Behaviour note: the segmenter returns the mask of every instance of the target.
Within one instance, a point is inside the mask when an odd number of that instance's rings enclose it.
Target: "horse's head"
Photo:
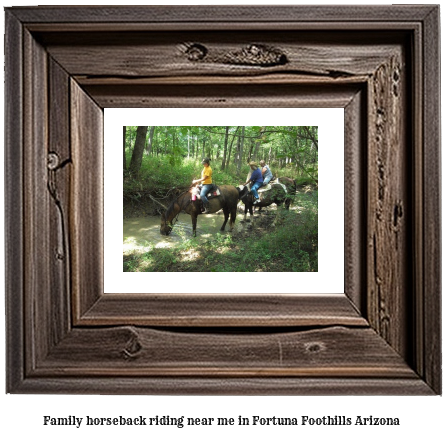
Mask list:
[[[165,213],[162,213],[161,217],[161,221],[160,232],[162,235],[168,235],[170,234],[172,230],[172,226],[170,222],[166,220]]]
[[[239,200],[244,202],[245,203],[247,199],[247,196],[249,192],[248,187],[246,186],[240,185],[242,186],[237,187],[237,190],[239,194]]]

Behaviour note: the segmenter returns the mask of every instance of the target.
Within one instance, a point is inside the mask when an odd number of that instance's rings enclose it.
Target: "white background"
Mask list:
[[[210,293],[225,293],[224,282],[228,274],[234,278],[235,290],[246,294],[252,290],[250,273],[122,273],[122,235],[115,230],[123,230],[123,202],[122,198],[123,188],[122,178],[114,177],[121,174],[122,164],[121,143],[123,126],[137,126],[145,124],[156,126],[192,126],[197,119],[200,126],[232,126],[236,125],[249,126],[319,126],[319,271],[298,273],[255,273],[255,281],[260,281],[260,288],[263,292],[286,293],[344,293],[344,156],[343,150],[344,140],[344,110],[340,108],[317,109],[297,108],[231,108],[179,109],[158,108],[154,109],[105,109],[105,142],[104,169],[105,191],[104,195],[105,219],[105,293],[128,292],[152,292],[152,281],[159,285],[176,278],[180,283],[179,293],[195,293],[195,281],[207,281],[211,286]],[[156,292],[172,292],[162,287],[156,288]],[[258,288],[253,288],[256,294]]]
[[[0,432],[2,436],[65,437],[94,437],[104,434],[109,438],[129,434],[133,437],[161,436],[180,437],[201,437],[247,436],[252,433],[257,437],[268,437],[276,433],[281,437],[295,437],[328,436],[328,438],[363,437],[373,438],[375,434],[381,437],[438,436],[442,433],[441,415],[443,411],[442,397],[257,397],[250,397],[128,396],[0,395]],[[310,415],[314,417],[341,415],[351,416],[364,415],[400,417],[401,427],[371,427],[365,426],[329,427],[261,427],[246,429],[238,427],[223,428],[219,427],[205,428],[138,428],[130,429],[118,427],[95,428],[47,427],[42,426],[44,414],[56,417],[74,415],[82,417],[87,416],[153,416],[157,415],[215,417],[219,416],[230,417],[259,415],[264,416],[292,416]],[[278,4],[332,4],[336,2],[310,2],[306,0],[301,2],[280,0]],[[0,373],[0,392],[4,390],[4,361],[2,359]],[[4,300],[1,300],[0,327],[4,331]],[[3,6],[33,5],[33,2],[12,1]],[[0,338],[0,355],[4,358],[4,334]],[[364,4],[389,4],[389,2],[365,0]],[[4,264],[0,262],[1,284],[4,284]],[[241,4],[256,4],[264,2],[243,0]],[[94,1],[94,4],[113,4],[113,1]],[[356,4],[360,2],[340,0],[340,4]],[[3,190],[3,173],[0,177],[0,189]],[[45,1],[45,5],[62,3]],[[147,2],[132,2],[131,4],[150,4]],[[0,243],[3,243],[3,233],[0,233]],[[230,1],[217,3],[234,4]],[[198,4],[198,2],[187,2],[187,4]],[[1,164],[0,172],[4,172]]]

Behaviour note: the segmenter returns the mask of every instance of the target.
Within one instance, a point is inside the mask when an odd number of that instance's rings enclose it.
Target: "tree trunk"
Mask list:
[[[226,126],[225,135],[224,149],[223,156],[222,164],[221,166],[221,170],[224,170],[225,168],[227,156],[228,140],[229,126]]]
[[[255,147],[254,151],[253,156],[256,161],[259,161],[260,159],[260,151],[261,141],[256,141],[255,143]]]
[[[211,140],[209,137],[206,142],[203,144],[205,144],[204,151],[204,155],[212,160],[213,156],[212,155],[212,147]]]
[[[125,171],[127,167],[126,158],[125,148],[126,146],[126,126],[124,126],[123,129],[123,168]]]
[[[229,165],[231,154],[233,144],[235,139],[235,135],[238,131],[239,127],[237,127],[233,137],[232,138],[231,143],[229,149],[228,156],[226,164],[226,167],[230,166]]]
[[[147,154],[148,156],[151,155],[152,151],[153,139],[155,128],[155,126],[151,126],[150,129],[149,137],[147,147]]]
[[[206,138],[203,139],[202,152],[201,159],[204,160],[202,159],[206,157],[204,155],[205,153],[205,146]]]
[[[133,135],[132,131],[134,130],[129,130],[129,151],[132,151],[133,149]]]
[[[238,167],[239,155],[240,148],[240,144],[241,140],[239,135],[237,138],[236,151],[235,150],[234,165],[236,167]]]
[[[132,155],[130,166],[130,172],[135,176],[137,176],[141,167],[142,160],[144,148],[146,140],[146,136],[148,127],[146,126],[138,126],[134,148]]]
[[[315,127],[306,126],[302,126],[304,127],[301,127],[303,133],[306,139],[307,139],[311,140],[312,144],[318,152],[318,142],[317,137],[315,131]]]
[[[249,144],[248,158],[247,160],[249,163],[252,159],[252,158],[254,155],[253,148],[254,150],[254,143],[252,139],[250,139]],[[255,160],[255,157],[254,158]]]
[[[240,175],[241,171],[241,169],[243,156],[244,140],[245,128],[243,125],[242,129],[242,133],[240,138],[239,139],[240,141],[238,158],[237,167],[237,174]]]
[[[190,156],[190,135],[189,130],[188,128],[187,141],[187,157],[189,160]]]

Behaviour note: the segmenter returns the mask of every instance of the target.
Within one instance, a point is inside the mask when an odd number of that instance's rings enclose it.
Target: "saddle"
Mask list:
[[[278,182],[278,179],[273,175],[270,181],[266,184],[262,186],[258,189],[258,193],[266,191],[271,189],[273,183]]]
[[[213,184],[213,187],[211,191],[207,193],[206,197],[207,197],[209,201],[211,199],[221,195],[221,191],[220,190],[217,186]],[[196,186],[191,189],[192,199],[194,201],[198,199],[200,199],[200,194],[202,186],[198,185],[199,186]]]
[[[271,183],[267,183],[269,184],[264,185],[257,189],[257,192],[260,193],[270,190],[272,188],[272,184]],[[240,186],[241,188],[246,187],[249,193],[251,189],[251,183],[250,183],[245,186]]]
[[[212,190],[206,195],[208,199],[211,199],[221,195],[220,189],[216,185],[212,185],[214,186]]]
[[[285,185],[277,178],[273,177],[269,183],[260,187],[257,191],[259,192],[257,193],[262,193],[267,191],[271,189],[274,184],[277,185],[279,185],[284,189],[285,193],[288,193],[288,191]]]
[[[268,184],[261,186],[258,190],[257,189],[258,193],[260,193],[270,190],[272,187],[271,183],[269,183]]]

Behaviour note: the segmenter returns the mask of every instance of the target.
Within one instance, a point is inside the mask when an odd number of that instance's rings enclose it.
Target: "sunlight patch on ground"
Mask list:
[[[227,253],[231,251],[231,248],[227,247],[221,247],[216,250],[216,252],[220,253],[218,254],[223,254]]]
[[[202,233],[198,235],[198,238],[200,238],[204,240],[205,241],[213,236],[212,235],[211,233]]]
[[[154,248],[167,248],[171,247],[171,243],[167,242],[161,241],[155,244],[155,245],[149,242],[137,240],[135,237],[125,237],[123,244],[123,254],[134,253],[132,252],[141,253],[145,253],[150,251]]]
[[[141,262],[138,269],[142,272],[145,271],[149,270],[150,266],[152,265],[152,261],[148,261],[146,260]]]
[[[302,213],[306,208],[302,206],[297,206],[292,209],[298,213]]]
[[[150,251],[152,247],[146,242],[143,244],[140,242],[134,237],[128,237],[124,239],[123,246],[123,253],[137,252],[141,253],[142,252],[146,252]]]
[[[193,250],[184,251],[179,254],[183,257],[182,258],[181,262],[194,261],[200,258],[200,253],[192,249]]]
[[[155,248],[170,248],[172,246],[171,243],[167,242],[160,242],[155,245]]]

